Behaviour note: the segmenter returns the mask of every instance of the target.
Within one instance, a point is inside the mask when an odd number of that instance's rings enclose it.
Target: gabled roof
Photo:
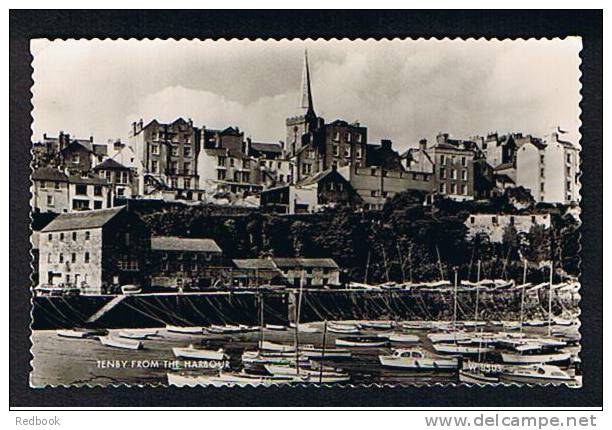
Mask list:
[[[272,258],[277,267],[282,268],[297,268],[295,267],[304,268],[333,268],[338,269],[339,267],[333,259],[329,258]]]
[[[96,176],[89,176],[85,177],[78,175],[68,175],[68,183],[87,185],[108,185],[108,181],[104,178]]]
[[[41,230],[45,232],[85,229],[90,228],[98,228],[103,226],[126,208],[124,207],[117,207],[117,208],[76,212],[67,213],[63,213],[59,215],[44,228]]]
[[[160,236],[156,237],[151,237],[151,250],[170,251],[179,251],[204,252],[221,253],[222,251],[215,241],[211,239],[199,238],[188,238],[169,236]]]
[[[93,168],[94,171],[105,170],[130,170],[130,168],[125,166],[122,164],[113,159],[109,158],[110,159],[107,159]]]
[[[504,170],[509,169],[514,167],[514,163],[512,162],[506,162],[508,163],[503,163],[498,165],[494,167],[494,170]]]
[[[257,259],[233,259],[232,261],[236,267],[240,269],[253,270],[278,270],[274,262],[270,259],[262,258]]]
[[[251,141],[250,147],[255,150],[262,152],[267,152],[282,153],[282,147],[280,144],[276,143],[253,142],[252,143]]]
[[[515,181],[507,175],[505,174],[496,174],[495,176],[495,180],[504,183],[515,183]]]
[[[33,180],[41,180],[56,181],[67,182],[69,177],[61,171],[57,169],[49,167],[42,167],[35,170],[34,171],[31,176]]]

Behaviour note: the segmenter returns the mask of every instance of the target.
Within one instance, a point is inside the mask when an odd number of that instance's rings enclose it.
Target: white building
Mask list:
[[[534,140],[522,144],[516,154],[516,185],[525,187],[531,192],[536,202],[557,203],[567,204],[580,202],[579,163],[579,148],[574,144],[562,139],[564,132],[557,128],[541,143]]]

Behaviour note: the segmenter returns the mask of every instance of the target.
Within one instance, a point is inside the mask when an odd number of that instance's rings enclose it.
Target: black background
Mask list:
[[[460,407],[464,406],[567,407],[603,406],[602,245],[602,144],[602,11],[481,11],[155,11],[39,11],[10,11],[10,128],[7,142],[10,147],[10,406],[49,407],[158,406],[162,407],[217,406],[249,407],[254,406],[350,406],[373,407],[411,406]],[[513,387],[341,388],[300,387],[256,388],[59,388],[31,389],[27,383],[30,368],[29,217],[29,171],[31,131],[31,56],[29,52],[29,39],[34,38],[242,38],[361,38],[424,37],[548,38],[578,35],[583,37],[582,64],[582,194],[583,219],[582,264],[582,330],[583,389],[553,387],[523,388]]]

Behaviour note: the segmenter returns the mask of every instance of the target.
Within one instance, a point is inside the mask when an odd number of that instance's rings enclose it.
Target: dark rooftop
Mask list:
[[[98,228],[103,226],[118,214],[126,208],[124,207],[117,207],[117,208],[76,212],[67,213],[63,213],[59,215],[45,227],[41,230],[45,232],[85,229],[88,228]]]

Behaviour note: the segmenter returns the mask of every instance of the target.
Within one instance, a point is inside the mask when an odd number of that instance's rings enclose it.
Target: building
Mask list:
[[[340,269],[336,262],[330,258],[273,258],[273,262],[278,268],[289,283],[295,287],[304,287],[319,286],[336,285],[340,285]]]
[[[110,201],[112,206],[115,199],[131,198],[137,195],[138,187],[137,179],[135,173],[135,169],[123,165],[111,158],[108,158],[96,166],[93,170],[95,174],[105,179],[109,185],[110,191]]]
[[[257,194],[261,191],[263,187],[258,181],[259,175],[259,167],[257,159],[247,156],[241,151],[221,147],[219,148],[205,148],[200,151],[197,161],[199,182],[198,188],[205,191],[209,194],[228,193],[244,195],[253,194]]]
[[[473,140],[481,151],[488,164],[494,168],[501,164],[509,163],[513,163],[518,145],[516,139],[523,139],[523,135],[519,133],[500,135],[496,132],[490,133],[485,137],[475,137]]]
[[[237,259],[232,261],[236,267],[235,276],[235,284],[243,286],[280,285],[289,285],[296,288],[316,286],[339,285],[340,281],[340,269],[334,260],[329,258],[275,258],[251,259]]]
[[[516,177],[515,181],[517,186],[522,186],[530,191],[536,202],[569,204],[580,202],[579,161],[579,148],[574,144],[563,139],[565,133],[557,128],[543,141],[532,139],[522,144],[516,154]]]
[[[41,231],[39,239],[39,276],[41,285],[48,285],[78,287],[85,294],[102,294],[110,291],[112,287],[128,284],[136,284],[143,285],[147,280],[145,257],[150,247],[150,235],[146,226],[138,216],[128,211],[123,207],[117,208],[60,214],[45,227]]]
[[[267,211],[282,214],[297,214],[312,213],[318,210],[318,196],[317,187],[301,187],[293,184],[270,188],[265,190],[261,194],[261,206]]]
[[[103,161],[107,154],[107,148],[106,144],[95,144],[91,136],[89,140],[83,139],[78,139],[70,140],[68,144],[60,151],[60,166],[70,173],[76,175],[90,173],[94,166]]]
[[[84,174],[79,175],[78,174],[68,175],[68,191],[70,210],[73,211],[95,210],[109,208],[113,206],[111,199],[111,185],[107,182],[106,178]]]
[[[196,189],[198,182],[196,161],[200,138],[200,130],[194,126],[191,120],[187,121],[182,118],[177,118],[173,123],[165,124],[153,120],[144,126],[142,120],[133,123],[129,138],[129,143],[135,153],[137,170],[136,175],[138,179],[138,195],[147,196],[159,190],[168,190],[177,194]]]
[[[467,234],[468,238],[472,238],[479,234],[483,234],[487,236],[491,242],[499,243],[503,242],[504,234],[509,227],[514,228],[517,233],[529,233],[532,227],[537,226],[541,226],[547,230],[551,227],[551,214],[534,214],[518,215],[496,214],[471,214],[465,222],[468,232]]]
[[[401,155],[401,163],[405,171],[413,173],[419,173],[433,176],[435,170],[435,166],[433,158],[433,154],[431,154],[427,147],[427,139],[420,139],[418,148],[410,148]]]
[[[190,238],[163,236],[153,236],[151,240],[150,264],[151,270],[151,285],[158,286],[181,288],[185,287],[200,288],[210,287],[214,284],[222,262],[222,250],[214,240],[202,238]]]
[[[473,162],[475,157],[474,148],[475,142],[452,139],[446,133],[437,135],[436,143],[433,147],[432,150],[436,171],[434,176],[435,180],[436,194],[445,197],[459,201],[474,200],[474,167]]]
[[[56,168],[52,167],[41,167],[34,170],[31,175],[32,185],[32,193],[31,206],[34,211],[43,212],[62,213],[69,212],[71,208],[69,193],[69,187],[68,176]]]
[[[275,160],[279,159],[284,158],[284,142],[275,143],[253,142],[250,138],[246,138],[246,148],[245,153],[249,156],[260,159],[271,160]]]

